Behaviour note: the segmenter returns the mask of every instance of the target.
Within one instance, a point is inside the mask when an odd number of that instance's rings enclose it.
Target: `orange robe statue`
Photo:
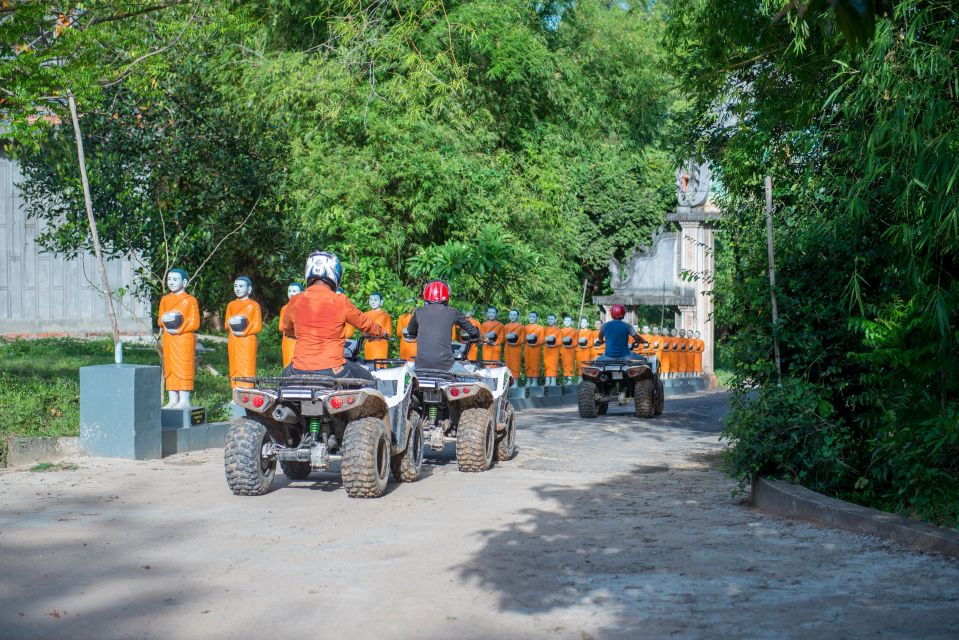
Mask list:
[[[185,292],[165,294],[160,300],[158,312],[158,324],[162,330],[161,342],[163,357],[165,386],[168,391],[193,391],[195,375],[195,331],[199,328],[200,318],[198,303],[195,297]],[[177,333],[171,335],[162,319],[167,312],[179,315],[170,325]]]
[[[543,352],[544,372],[544,376],[548,378],[557,378],[559,371],[559,364],[561,344],[561,335],[562,331],[560,327],[553,325],[547,325],[544,329],[545,334]],[[552,338],[552,346],[550,343],[550,338]]]
[[[504,326],[504,338],[510,334],[515,334],[516,338],[515,343],[511,343],[508,339],[504,347],[504,361],[515,379],[518,380],[522,373],[522,363],[523,347],[525,344],[525,330],[524,325],[518,322],[518,312],[514,310],[510,312],[510,322]]]
[[[537,323],[538,315],[531,311],[528,318],[530,323],[525,326],[525,336],[524,369],[526,376],[527,384],[536,384],[541,373],[542,369],[542,352],[545,339],[545,327]],[[532,336],[536,339],[531,340]]]
[[[364,343],[364,356],[365,360],[384,359],[388,358],[389,342],[385,340],[369,340]],[[384,309],[378,308],[364,312],[364,315],[384,329],[387,337],[392,336],[392,318]]]
[[[412,318],[412,313],[404,313],[398,317],[396,328],[396,335],[399,340],[399,357],[404,360],[414,360],[416,356],[416,341],[407,341],[403,333]]]
[[[572,325],[571,319],[564,319],[564,326],[561,330],[560,337],[561,346],[560,351],[563,375],[567,378],[572,378],[576,376],[576,343],[578,336],[578,331]]]
[[[480,327],[483,341],[484,339],[483,354],[484,359],[494,361],[503,359],[503,346],[505,339],[505,329],[503,323],[496,320],[494,314],[493,319],[489,319],[482,323]],[[487,336],[490,332],[496,333],[496,337],[492,344],[486,344]]]
[[[248,298],[238,298],[228,304],[225,315],[227,319],[230,332],[228,339],[229,373],[232,387],[248,388],[253,386],[249,383],[232,381],[236,377],[252,377],[256,375],[257,335],[262,330],[262,317],[260,305],[256,302]],[[235,325],[228,322],[235,316],[241,320]]]
[[[470,347],[468,352],[467,359],[475,361],[479,358],[479,345],[474,343]],[[469,314],[468,313],[467,318],[470,323],[479,330],[481,330],[481,323]]]
[[[583,363],[593,360],[593,335],[592,330],[584,326],[585,320],[582,321],[581,327],[577,332],[576,345],[576,356],[577,368],[581,371]]]

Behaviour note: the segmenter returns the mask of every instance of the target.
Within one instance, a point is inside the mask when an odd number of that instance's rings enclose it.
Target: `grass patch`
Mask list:
[[[71,463],[57,463],[43,462],[37,464],[30,468],[30,472],[70,471],[74,471],[78,469],[78,465]]]
[[[50,437],[79,436],[79,368],[85,366],[113,363],[113,345],[111,340],[41,339],[0,342],[0,424],[0,463],[5,459],[5,436]],[[231,398],[228,376],[227,344],[205,342],[204,346],[213,350],[197,354],[197,368],[193,405],[207,408],[209,421],[226,420],[229,414],[227,406]],[[276,375],[280,372],[281,358],[278,334],[274,337],[275,326],[264,328],[258,351],[258,372],[264,375]],[[124,362],[130,364],[160,365],[160,357],[150,345],[124,345]]]

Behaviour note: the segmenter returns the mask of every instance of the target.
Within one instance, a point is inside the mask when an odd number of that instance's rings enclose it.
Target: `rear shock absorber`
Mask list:
[[[430,405],[428,408],[428,418],[430,423],[435,424],[436,422],[438,411],[438,407],[435,405]]]
[[[318,436],[320,431],[320,421],[318,417],[311,417],[309,425],[309,429],[314,442],[318,442],[319,440]]]

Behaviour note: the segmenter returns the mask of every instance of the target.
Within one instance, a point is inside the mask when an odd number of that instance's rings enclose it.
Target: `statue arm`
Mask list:
[[[184,315],[184,326],[180,329],[179,333],[191,333],[195,332],[199,329],[200,321],[200,314],[197,300],[191,297]]]
[[[245,335],[257,335],[262,329],[262,313],[260,305],[253,301],[250,316],[250,323]]]

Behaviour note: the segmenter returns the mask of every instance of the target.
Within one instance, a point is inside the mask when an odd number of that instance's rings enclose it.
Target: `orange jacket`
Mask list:
[[[343,355],[345,326],[349,323],[367,334],[382,338],[387,334],[382,327],[371,320],[351,303],[346,295],[336,293],[320,281],[290,300],[284,315],[282,329],[285,336],[295,338],[296,342],[292,363],[294,368],[306,371],[337,368],[344,365],[345,359]]]

